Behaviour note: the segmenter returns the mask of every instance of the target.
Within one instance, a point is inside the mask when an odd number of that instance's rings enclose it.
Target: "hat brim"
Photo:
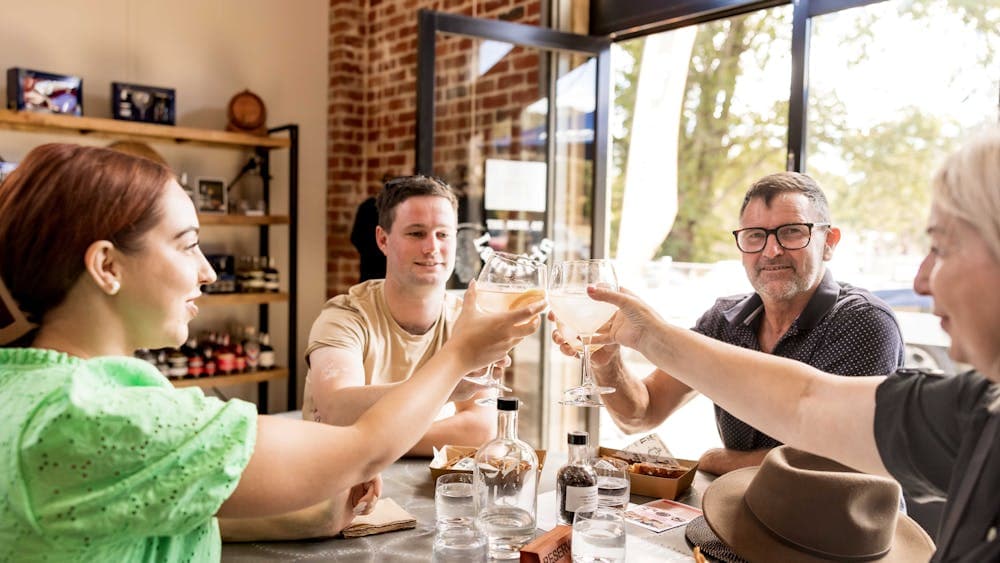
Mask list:
[[[699,516],[688,523],[685,527],[685,538],[691,547],[697,546],[706,557],[726,563],[746,563],[746,561],[737,555],[724,543],[717,537],[708,525],[703,516]]]
[[[759,522],[744,502],[744,494],[759,467],[750,467],[731,472],[719,477],[706,489],[702,499],[702,508],[706,522],[717,537],[741,557],[752,563],[777,561],[810,563],[817,562],[827,562],[832,559],[819,557],[800,551],[781,541]],[[916,561],[927,561],[932,557],[935,547],[929,536],[912,519],[899,512],[892,547],[886,555],[872,561],[909,563]]]

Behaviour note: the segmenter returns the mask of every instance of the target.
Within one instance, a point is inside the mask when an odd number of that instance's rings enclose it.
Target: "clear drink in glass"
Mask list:
[[[611,508],[621,510],[626,510],[630,495],[630,483],[628,475],[628,464],[620,460],[601,458],[593,464],[597,477],[598,506],[604,508]]]
[[[437,479],[435,493],[436,525],[439,530],[448,527],[474,527],[475,517],[475,510],[473,496],[473,479],[471,474],[465,473],[452,473],[441,476]]]
[[[625,526],[622,511],[599,508],[592,512],[577,512],[574,519],[571,548],[574,563],[624,563],[626,554],[626,537]]]

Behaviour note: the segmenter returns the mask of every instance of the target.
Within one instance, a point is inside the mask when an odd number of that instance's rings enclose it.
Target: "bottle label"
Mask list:
[[[275,355],[273,351],[262,351],[259,356],[258,364],[261,369],[272,369],[275,365]]]
[[[570,486],[566,486],[566,500],[565,504],[567,512],[592,511],[597,508],[598,498],[597,485],[584,487]]]

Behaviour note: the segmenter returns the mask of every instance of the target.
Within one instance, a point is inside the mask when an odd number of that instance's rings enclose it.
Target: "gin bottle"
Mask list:
[[[577,511],[591,512],[597,507],[598,499],[597,475],[589,460],[588,436],[587,432],[575,431],[568,433],[567,441],[569,445],[569,461],[557,471],[557,497],[559,509],[558,520],[560,524],[572,525],[574,516]]]
[[[532,447],[517,438],[517,415],[519,401],[512,397],[501,397],[497,399],[498,421],[497,438],[485,444],[476,452],[473,482],[477,526],[486,536],[490,558],[500,560],[519,559],[521,548],[533,538],[536,530],[536,512],[538,469],[538,459]]]

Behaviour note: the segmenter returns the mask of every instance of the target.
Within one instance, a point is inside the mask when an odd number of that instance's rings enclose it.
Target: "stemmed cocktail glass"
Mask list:
[[[605,324],[617,310],[614,305],[593,300],[587,294],[587,287],[592,285],[614,290],[618,289],[617,275],[611,261],[600,259],[565,261],[553,267],[548,288],[549,305],[560,323],[566,326],[579,336],[582,346],[582,385],[565,390],[560,403],[564,405],[598,407],[603,406],[599,395],[614,392],[613,387],[602,387],[595,384],[590,363],[590,342],[601,326]]]
[[[545,296],[546,278],[547,270],[545,265],[527,256],[500,252],[495,252],[488,257],[478,276],[476,286],[476,306],[487,312],[502,312],[523,307]],[[502,385],[502,374],[493,378],[494,364],[490,364],[485,374],[477,377],[467,376],[466,380],[496,389],[493,397],[476,400],[478,404],[495,404],[497,396],[510,389]]]

